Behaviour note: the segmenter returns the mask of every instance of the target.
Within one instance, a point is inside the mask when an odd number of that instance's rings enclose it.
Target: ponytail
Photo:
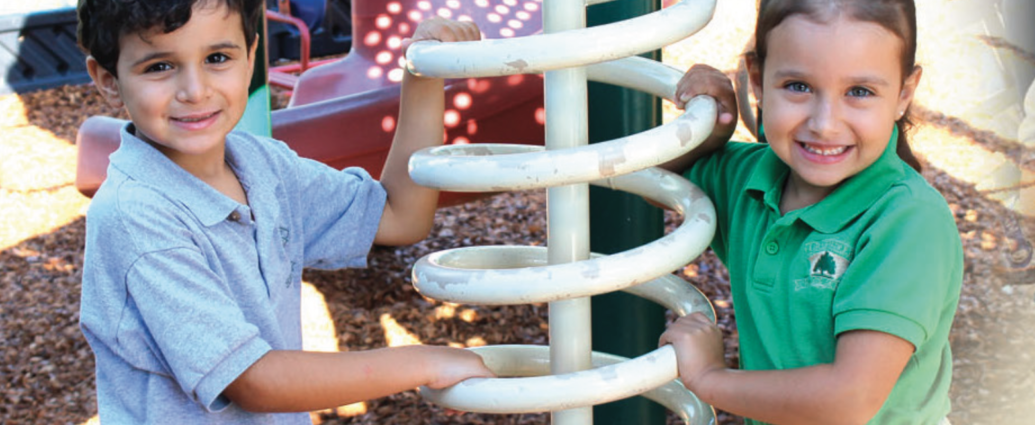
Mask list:
[[[911,119],[908,108],[906,112],[896,123],[899,129],[898,134],[896,152],[901,159],[912,168],[918,172],[922,172],[922,165],[911,149],[906,135],[907,131],[911,130],[914,125]]]

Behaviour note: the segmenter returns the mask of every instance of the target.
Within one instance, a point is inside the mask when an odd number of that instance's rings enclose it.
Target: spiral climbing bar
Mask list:
[[[414,267],[414,285],[419,292],[431,298],[451,302],[489,305],[545,302],[601,294],[623,289],[658,277],[681,267],[704,251],[714,235],[715,212],[711,201],[696,187],[681,177],[663,170],[654,168],[594,183],[647,197],[682,214],[684,219],[681,225],[671,233],[651,243],[616,254],[573,263],[546,265],[545,247],[495,246],[460,248],[433,253],[418,260]]]
[[[472,379],[445,390],[430,390],[422,387],[422,394],[433,402],[453,409],[491,413],[528,413],[546,410],[559,410],[617,400],[641,394],[680,414],[687,423],[692,418],[708,417],[710,408],[684,389],[676,378],[675,356],[671,347],[665,346],[635,359],[593,352],[593,369],[564,375],[549,375],[549,360],[548,347],[536,346],[509,345],[473,348],[496,374],[513,377],[504,379]],[[697,311],[705,314],[714,320],[714,311],[705,296],[678,277],[667,275],[652,281],[626,289],[630,293],[653,300],[681,315]]]
[[[452,43],[425,42],[414,44],[407,52],[407,68],[416,75],[446,78],[484,77],[542,73],[546,71],[577,67],[629,57],[657,49],[684,39],[700,30],[710,21],[714,11],[716,0],[684,0],[659,11],[624,21],[582,29],[540,34],[524,37]]]
[[[414,265],[413,282],[418,291],[433,299],[460,303],[494,305],[550,302],[550,346],[499,346],[474,349],[501,378],[471,379],[444,390],[421,389],[428,400],[458,410],[492,413],[551,412],[555,425],[587,425],[593,422],[590,406],[641,394],[674,410],[687,424],[714,424],[714,412],[678,383],[675,352],[669,345],[631,359],[589,351],[589,296],[621,290],[657,302],[682,316],[699,310],[715,320],[710,302],[686,281],[670,274],[703,252],[715,233],[715,208],[701,190],[681,177],[654,166],[682,156],[706,140],[717,118],[715,99],[700,97],[689,101],[683,114],[668,124],[630,136],[591,145],[587,145],[586,79],[624,86],[673,100],[681,72],[656,62],[633,56],[683,39],[706,25],[715,9],[715,0],[686,0],[657,12],[614,24],[585,28],[585,4],[601,2],[593,0],[545,0],[543,12],[544,34],[524,38],[456,43],[419,42],[409,47],[407,68],[415,74],[444,78],[463,78],[545,72],[546,147],[480,144],[436,147],[414,153],[409,164],[411,178],[419,184],[448,191],[499,191],[548,188],[549,248],[517,246],[471,247],[442,251],[423,257]],[[678,212],[684,220],[674,231],[650,243],[609,256],[588,253],[588,190],[587,183],[636,194]]]

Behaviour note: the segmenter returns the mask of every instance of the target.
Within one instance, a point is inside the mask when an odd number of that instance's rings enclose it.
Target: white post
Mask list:
[[[588,144],[588,108],[586,70],[580,67],[545,72],[545,142],[547,150],[567,149]],[[589,214],[588,183],[549,188],[547,194],[548,218],[548,262],[553,265],[589,259]],[[563,374],[592,368],[591,347],[591,321],[590,298],[583,297],[549,303],[551,374]],[[585,28],[586,22],[585,4],[583,0],[546,0],[543,9],[543,33],[550,33]],[[559,425],[592,425],[592,406],[552,412],[552,423]]]

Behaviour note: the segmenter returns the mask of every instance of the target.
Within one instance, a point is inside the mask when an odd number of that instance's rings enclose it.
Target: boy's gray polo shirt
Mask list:
[[[364,267],[384,207],[385,191],[364,170],[356,168],[338,171],[314,161],[300,158],[281,142],[236,132],[227,135],[226,158],[246,191],[249,205],[238,204],[180,168],[156,149],[131,134],[128,127],[122,130],[120,148],[111,155],[107,179],[95,195],[88,212],[81,309],[81,327],[96,356],[99,415],[103,423],[279,424],[310,423],[308,413],[265,415],[246,413],[221,395],[225,387],[270,349],[301,350],[300,285],[303,267],[323,268]]]

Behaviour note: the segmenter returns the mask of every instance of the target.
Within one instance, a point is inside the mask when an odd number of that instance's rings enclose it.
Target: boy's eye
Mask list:
[[[853,87],[848,91],[848,95],[854,97],[866,97],[870,96],[874,94],[871,90],[863,87]]]
[[[162,72],[167,71],[172,69],[172,67],[169,63],[163,62],[152,64],[145,68],[144,72],[147,73]]]
[[[213,63],[215,64],[227,62],[231,58],[223,53],[215,53],[210,55],[206,58],[208,63]]]
[[[784,85],[785,88],[793,92],[798,92],[805,93],[810,92],[809,86],[801,82],[791,82]]]

